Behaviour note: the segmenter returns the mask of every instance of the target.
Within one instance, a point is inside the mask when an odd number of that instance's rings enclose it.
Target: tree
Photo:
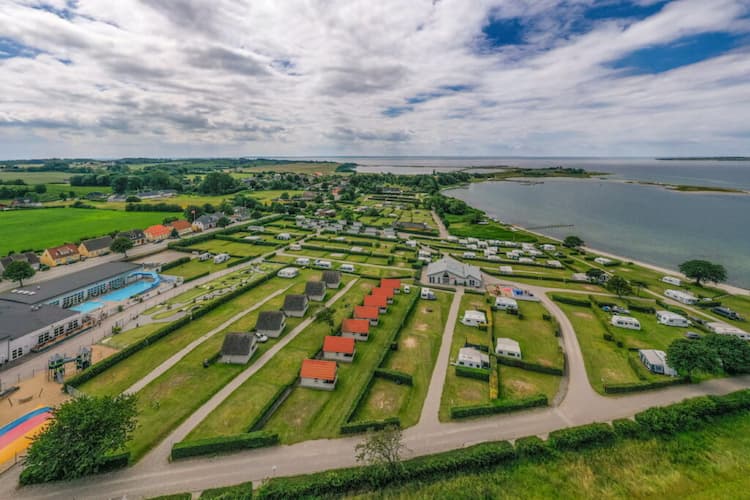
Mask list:
[[[620,276],[615,275],[610,278],[607,282],[606,287],[608,290],[614,293],[619,297],[632,294],[632,288],[629,282],[624,278]]]
[[[30,445],[25,462],[25,468],[21,475],[21,484],[27,484],[60,480],[69,480],[98,472],[105,462],[107,456],[122,451],[136,426],[136,397],[131,395],[96,397],[84,396],[62,403],[53,413],[50,426],[35,438]]]
[[[110,250],[117,253],[121,253],[125,256],[127,256],[127,251],[133,247],[133,242],[128,238],[123,237],[119,237],[114,240],[110,246]]]
[[[288,200],[290,197],[288,192],[284,192],[280,195],[280,199],[284,200]]]
[[[231,223],[230,219],[224,216],[219,219],[218,218],[217,224],[218,226],[223,228],[227,226]]]
[[[128,188],[128,176],[119,176],[115,177],[111,180],[111,186],[113,191],[118,194],[121,194],[126,192]]]
[[[225,194],[236,190],[239,186],[238,181],[229,174],[221,172],[209,172],[204,178],[198,188],[200,192],[204,194],[217,195]]]
[[[23,280],[31,278],[35,275],[35,271],[28,262],[20,260],[14,260],[6,266],[2,276],[6,279],[13,281],[17,281],[22,288],[23,285]]]
[[[724,370],[729,374],[733,374],[750,373],[750,343],[738,337],[731,335],[709,335],[702,340],[707,346],[715,351],[720,359]]]
[[[703,281],[710,281],[715,283],[724,282],[727,278],[727,274],[726,269],[722,265],[703,260],[690,260],[679,265],[679,270],[688,277],[695,280],[696,285],[701,286]]]
[[[721,367],[721,362],[716,351],[704,342],[696,342],[685,339],[678,339],[670,344],[667,350],[667,364],[680,373],[685,375],[692,376],[695,372],[712,373],[720,372]]]
[[[601,270],[597,268],[589,268],[585,273],[586,275],[589,279],[589,281],[594,281],[601,282],[605,274],[604,271]]]
[[[563,242],[563,246],[570,248],[576,248],[580,247],[584,245],[584,241],[579,237],[574,235],[570,235],[565,238]]]
[[[47,188],[45,184],[38,184],[34,186],[34,189],[35,193],[39,194],[43,194],[47,192]]]
[[[356,461],[363,464],[379,466],[391,471],[401,467],[401,455],[407,449],[403,442],[401,429],[397,426],[388,426],[380,431],[368,430],[367,434],[363,441],[355,446]]]
[[[172,228],[171,232],[170,233],[170,237],[173,238],[179,238],[179,233],[176,228]]]
[[[318,312],[316,316],[316,320],[328,324],[331,330],[335,325],[335,321],[334,314],[332,309],[328,307],[324,307]]]

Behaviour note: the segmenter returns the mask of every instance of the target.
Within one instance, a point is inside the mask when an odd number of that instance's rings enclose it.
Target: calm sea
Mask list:
[[[682,260],[703,258],[725,264],[732,284],[750,288],[750,195],[693,194],[670,191],[657,187],[602,180],[544,179],[543,184],[527,185],[510,182],[487,182],[449,191],[450,195],[457,197],[505,221],[527,227],[544,227],[554,225],[573,225],[573,227],[538,229],[541,233],[560,238],[575,232],[592,247],[674,269]],[[648,158],[413,157],[332,157],[328,160],[357,162],[359,172],[385,172],[415,174],[466,168],[508,165],[533,168],[563,166],[611,173],[607,180],[637,180],[690,185],[750,189],[750,162],[702,160],[698,161],[667,161]]]

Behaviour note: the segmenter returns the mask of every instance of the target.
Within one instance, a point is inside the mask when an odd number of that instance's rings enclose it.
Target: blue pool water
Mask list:
[[[161,281],[157,273],[139,273],[152,279],[150,280],[142,279],[120,289],[115,290],[100,297],[96,300],[91,300],[80,304],[71,308],[73,310],[85,313],[92,311],[104,305],[104,302],[117,302],[122,301],[140,294],[158,286]]]

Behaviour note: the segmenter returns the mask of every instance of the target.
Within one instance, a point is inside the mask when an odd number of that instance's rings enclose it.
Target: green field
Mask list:
[[[117,230],[142,229],[154,224],[161,223],[168,214],[157,212],[125,212],[109,210],[58,208],[35,209],[0,212],[0,225],[3,230],[3,236],[0,240],[0,255],[5,255],[11,250],[18,252],[24,250],[43,251],[46,247],[56,246],[69,242],[76,242],[84,238],[100,236]]]
[[[38,184],[61,183],[67,183],[67,181],[73,174],[69,172],[48,171],[44,172],[10,171],[0,171],[0,180],[5,181],[20,179],[29,185]]]
[[[537,240],[537,238],[522,232],[512,231],[507,227],[491,221],[488,224],[482,225],[475,224],[470,221],[470,216],[454,215],[446,215],[445,220],[448,224],[448,230],[450,234],[461,237],[473,237],[481,239],[488,239],[505,240],[523,242],[532,242]]]
[[[235,258],[231,258],[226,262],[219,264],[215,264],[212,258],[204,261],[201,261],[196,258],[188,262],[164,271],[166,275],[180,276],[187,279],[206,273],[213,273],[227,268],[233,262],[239,260]]]

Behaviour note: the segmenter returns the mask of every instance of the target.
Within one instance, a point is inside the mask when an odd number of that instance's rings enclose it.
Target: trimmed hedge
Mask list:
[[[171,451],[171,459],[174,460],[197,456],[223,453],[240,450],[257,448],[275,445],[280,443],[278,434],[265,431],[259,431],[259,432],[217,437],[191,441],[184,441],[174,444]]]
[[[518,359],[501,356],[496,356],[498,363],[503,365],[521,368],[530,371],[560,376],[563,376],[563,368],[546,366]]]
[[[584,307],[591,307],[591,302],[588,300],[574,298],[570,297],[551,294],[550,296],[554,301],[559,302],[565,304]]]
[[[186,256],[177,259],[171,262],[164,264],[160,267],[162,272],[166,270],[171,269],[180,265],[190,262],[191,258]]]
[[[612,422],[613,430],[618,437],[623,438],[637,438],[643,435],[643,427],[635,421],[628,419],[617,419]]]
[[[340,428],[340,432],[343,434],[352,434],[365,432],[369,430],[381,430],[389,426],[394,426],[401,427],[400,419],[397,417],[391,417],[381,420],[377,420],[354,422],[343,424]]]
[[[515,447],[517,454],[521,457],[537,457],[549,455],[550,450],[546,443],[540,438],[536,436],[528,436],[526,437],[520,438],[515,441]]]
[[[470,378],[485,381],[489,381],[490,377],[490,371],[487,369],[483,369],[473,368],[459,365],[455,365],[455,375],[461,377]]]
[[[258,257],[246,256],[232,262],[228,263],[226,267],[229,268],[237,266],[241,264],[243,264],[256,258]]]
[[[207,276],[210,274],[210,271],[206,271],[204,272],[194,276],[192,276],[183,280],[183,283],[187,283]]]
[[[268,400],[247,427],[246,432],[250,433],[259,430],[255,428],[261,422],[266,418],[268,413],[275,404],[279,397],[292,386],[297,384],[297,380],[296,379],[289,383],[280,387],[274,395],[273,397]]]
[[[585,425],[557,430],[550,433],[548,441],[550,447],[559,450],[576,450],[594,445],[608,444],[614,440],[616,436],[612,427],[605,423],[593,423]]]
[[[495,400],[487,404],[456,407],[450,408],[450,416],[454,419],[511,412],[514,411],[536,407],[547,406],[548,402],[546,395],[542,394],[518,400],[507,401],[503,400]]]
[[[226,487],[222,487],[204,490],[199,497],[201,499],[228,500],[249,500],[252,498],[253,488],[252,480],[248,482]]]
[[[685,430],[695,429],[702,423],[708,420],[713,416],[720,414],[720,411],[726,411],[726,408],[721,408],[715,400],[705,396],[690,399],[665,407],[655,407],[636,414],[635,419],[642,427],[655,434],[672,434]]]
[[[404,384],[409,386],[413,386],[413,378],[411,374],[409,374],[395,370],[388,369],[382,368],[376,368],[374,372],[374,376],[395,382],[399,384]]]
[[[604,384],[604,390],[606,394],[617,394],[639,392],[688,383],[690,381],[686,378],[675,378],[670,380],[636,383],[612,384]]]
[[[210,302],[189,315],[183,317],[159,329],[153,333],[137,342],[132,344],[84,370],[70,379],[66,385],[77,387],[144,348],[213,310],[221,305],[238,297],[274,277],[276,272],[269,272],[259,279],[236,289]]]

